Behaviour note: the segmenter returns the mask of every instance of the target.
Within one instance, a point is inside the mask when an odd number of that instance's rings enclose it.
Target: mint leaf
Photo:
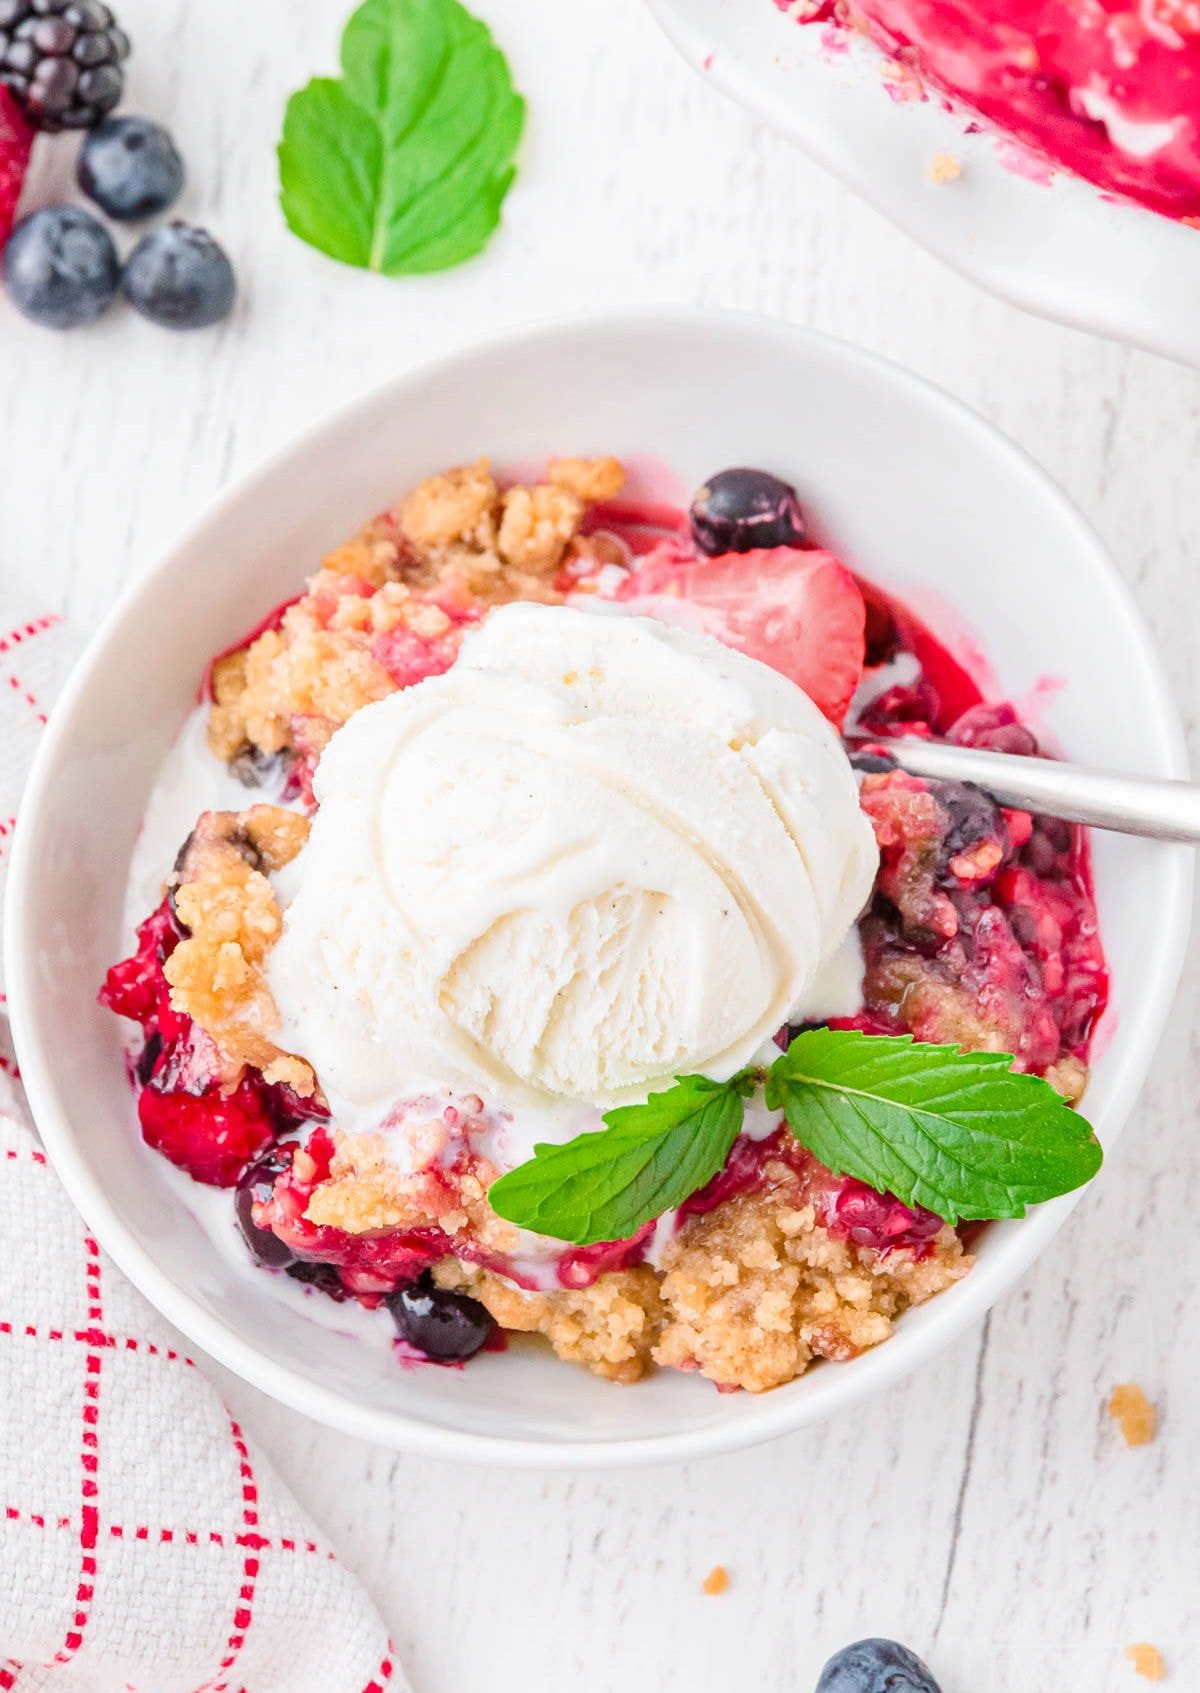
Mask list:
[[[867,1036],[857,1032],[819,1029],[800,1033],[767,1074],[767,1106],[783,1109],[793,1134],[824,1166],[924,1207],[949,1221],[1022,1217],[1027,1206],[1073,1190],[1088,1181],[1100,1167],[1103,1153],[1088,1124],[1042,1079],[1013,1071],[1011,1055],[960,1051],[957,1046],[916,1043],[909,1037]]]
[[[487,1194],[496,1214],[527,1229],[578,1245],[626,1239],[645,1223],[680,1205],[722,1169],[743,1123],[745,1083],[741,1077],[721,1084],[699,1076],[678,1077],[674,1086],[650,1096],[644,1104],[617,1108],[604,1115],[605,1129],[582,1135],[562,1145],[537,1145],[533,1159],[497,1180]]]
[[[279,151],[281,203],[288,226],[305,241],[339,261],[391,275],[431,272],[455,266],[479,252],[499,222],[501,205],[515,174],[513,160],[523,127],[525,105],[514,89],[506,60],[484,24],[455,0],[366,0],[348,21],[341,44],[342,81],[317,77],[289,99]]]

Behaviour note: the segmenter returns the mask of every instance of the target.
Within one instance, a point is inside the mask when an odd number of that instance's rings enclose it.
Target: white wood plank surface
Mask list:
[[[245,289],[235,321],[214,335],[170,338],[126,313],[67,337],[36,330],[0,304],[0,559],[5,583],[63,608],[87,627],[222,485],[332,407],[462,337],[538,316],[625,303],[696,301],[780,314],[861,342],[922,371],[984,412],[1028,448],[1083,506],[1113,549],[1159,640],[1196,751],[1200,614],[1200,375],[1020,315],[963,283],[703,86],[674,56],[637,0],[476,0],[508,51],[531,110],[525,164],[500,236],[483,259],[443,278],[389,282],[340,268],[287,237],[275,206],[273,150],[284,96],[312,73],[332,67],[346,0],[117,0],[136,45],[130,107],[172,122],[192,173],[181,214],[209,225],[229,244]],[[863,1632],[895,1633],[934,1659],[949,1693],[1099,1693],[1140,1686],[1122,1651],[1131,1640],[1159,1643],[1180,1689],[1200,1689],[1200,1398],[1197,958],[1132,1131],[1061,1238],[979,1331],[885,1402],[782,1443],[704,1465],[617,1476],[547,1477],[415,1462],[335,1435],[232,1382],[230,1397],[385,1610],[418,1693],[777,1687],[807,1693],[827,1652]],[[1102,1409],[1112,1383],[1138,1379],[1164,1408],[1159,1442],[1127,1452]],[[43,194],[69,176],[69,148],[38,169]],[[700,1579],[717,1562],[732,1576],[727,1595],[703,1598]]]

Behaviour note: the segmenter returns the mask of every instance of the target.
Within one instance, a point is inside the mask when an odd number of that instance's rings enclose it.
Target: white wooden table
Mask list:
[[[637,0],[476,0],[506,46],[531,109],[524,168],[500,237],[482,260],[438,279],[388,282],[336,266],[287,237],[275,206],[273,148],[285,93],[332,62],[345,0],[117,0],[136,44],[131,107],[172,122],[192,173],[182,212],[221,234],[238,264],[245,294],[235,322],[217,334],[173,338],[119,312],[96,330],[56,338],[0,309],[0,556],[6,579],[90,624],[221,486],[331,407],[469,334],[566,309],[689,300],[782,314],[861,342],[927,373],[1008,430],[1058,478],[1102,530],[1156,632],[1195,743],[1200,632],[1200,375],[1024,317],[962,283],[708,90],[676,60]],[[1200,1339],[1197,973],[1196,958],[1132,1133],[1060,1240],[980,1330],[886,1402],[768,1448],[690,1468],[580,1478],[466,1470],[406,1459],[335,1435],[230,1381],[229,1396],[385,1610],[418,1693],[778,1687],[807,1693],[827,1652],[864,1632],[897,1634],[933,1658],[950,1693],[1098,1693],[1140,1685],[1121,1653],[1130,1640],[1158,1642],[1181,1690],[1200,1688]],[[1140,1380],[1165,1409],[1158,1443],[1127,1452],[1102,1409],[1113,1381]],[[727,1595],[704,1598],[699,1581],[718,1562],[732,1577]]]

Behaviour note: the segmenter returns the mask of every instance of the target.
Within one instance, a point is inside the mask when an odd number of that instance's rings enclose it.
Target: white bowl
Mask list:
[[[189,707],[205,661],[291,592],[318,557],[420,476],[483,451],[513,463],[561,452],[661,455],[692,486],[723,463],[756,462],[794,478],[821,532],[873,578],[909,597],[940,629],[976,629],[1007,690],[1020,696],[1049,674],[1066,682],[1046,703],[1044,725],[1070,754],[1157,776],[1184,772],[1180,727],[1136,609],[1094,533],[1038,468],[974,414],[899,368],[827,338],[755,318],[660,311],[518,332],[400,379],[321,426],[216,505],[204,521],[115,609],[77,669],[49,727],[26,797],[10,876],[6,960],[20,1065],[48,1151],[81,1212],[125,1273],[196,1344],[268,1394],[350,1433],[423,1454],[516,1464],[596,1466],[686,1458],[742,1446],[835,1414],[917,1367],[982,1314],[1051,1238],[1075,1201],[1069,1197],[985,1233],[975,1271],[961,1284],[900,1321],[894,1339],[848,1365],[825,1365],[767,1396],[720,1395],[701,1379],[667,1372],[636,1388],[617,1388],[526,1347],[478,1358],[466,1371],[401,1370],[382,1349],[336,1332],[280,1299],[278,1280],[214,1248],[169,1166],[140,1145],[117,1019],[96,1007],[96,986],[119,951],[126,868],[155,773]],[[1087,1106],[1104,1144],[1111,1146],[1145,1075],[1176,983],[1187,922],[1191,865],[1188,851],[1109,837],[1096,839],[1097,890],[1114,989]]]
[[[651,10],[686,59],[712,84],[788,138],[944,261],[969,278],[1025,309],[1200,366],[1200,232],[1127,202],[1116,202],[1082,179],[1058,170],[1052,182],[1028,179],[1003,161],[1012,148],[987,124],[978,135],[964,132],[973,114],[938,100],[896,102],[879,76],[885,56],[867,39],[847,36],[846,50],[831,54],[823,44],[828,26],[798,24],[768,0],[647,0]],[[929,163],[937,152],[951,152],[964,166],[961,179],[939,186],[929,180]]]

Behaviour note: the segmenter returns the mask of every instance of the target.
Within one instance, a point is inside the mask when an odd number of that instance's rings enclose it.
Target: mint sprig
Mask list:
[[[557,1146],[538,1145],[531,1160],[499,1179],[488,1192],[497,1214],[535,1232],[580,1245],[627,1238],[645,1223],[680,1204],[721,1170],[743,1123],[745,1096],[765,1079],[767,1106],[782,1111],[794,1136],[827,1168],[934,1212],[949,1222],[1022,1217],[1027,1207],[1081,1187],[1099,1170],[1103,1155],[1089,1124],[1042,1079],[1012,1070],[1012,1055],[962,1051],[956,1046],[914,1042],[910,1036],[868,1036],[855,1031],[816,1029],[800,1033],[765,1073],[744,1072],[725,1083],[688,1075],[640,1105],[617,1108],[604,1116],[605,1128]]]
[[[348,21],[341,44],[342,79],[316,78],[289,99],[279,151],[281,202],[287,224],[299,237],[335,259],[392,276],[438,271],[460,263],[479,252],[499,222],[501,205],[515,175],[514,158],[524,123],[524,102],[515,91],[506,60],[484,24],[455,0],[366,0]]]
[[[956,1046],[914,1042],[911,1036],[868,1036],[858,1032],[816,1029],[800,1033],[767,1074],[767,1107],[783,1110],[792,1133],[826,1167],[935,1212],[949,1222],[1023,1217],[1027,1206],[1076,1189],[1099,1170],[1103,1153],[1087,1122],[1042,1079],[1012,1070],[1012,1055],[962,1051]]]
[[[500,1178],[489,1190],[489,1201],[498,1215],[536,1232],[579,1245],[626,1239],[645,1223],[674,1208],[707,1183],[723,1167],[744,1120],[744,1090],[750,1085],[742,1077],[721,1084],[700,1076],[685,1076],[641,1104],[613,1109],[604,1116],[606,1129],[584,1134],[562,1145],[536,1145],[533,1159]]]

